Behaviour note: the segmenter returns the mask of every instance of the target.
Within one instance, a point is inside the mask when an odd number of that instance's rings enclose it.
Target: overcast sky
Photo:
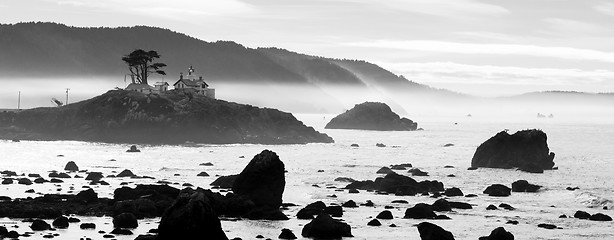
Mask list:
[[[484,96],[509,95],[525,92],[547,90],[571,90],[595,92],[614,92],[614,2],[598,0],[394,0],[377,1],[357,0],[264,0],[258,1],[236,0],[4,0],[0,2],[0,23],[12,23],[30,21],[50,21],[75,26],[124,26],[143,25],[163,27],[207,41],[230,40],[251,47],[279,47],[303,53],[328,57],[360,59],[372,62],[414,81],[437,87]]]

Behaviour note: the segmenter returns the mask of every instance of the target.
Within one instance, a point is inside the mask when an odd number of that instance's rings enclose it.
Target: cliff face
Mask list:
[[[104,94],[88,100],[57,108],[37,108],[14,113],[10,112],[0,113],[0,138],[8,139],[47,140],[71,140],[125,143],[162,144],[179,144],[187,142],[224,144],[229,143],[294,144],[317,142],[329,143],[334,141],[330,137],[304,125],[291,114],[274,109],[260,108],[208,98],[189,91],[171,91],[161,94],[145,94],[121,90],[111,90]]]
[[[384,103],[374,102],[367,102],[355,105],[355,107],[335,117],[326,125],[325,129],[353,129],[368,130],[391,131],[409,131],[417,129],[417,124],[411,120],[406,118],[400,118],[398,114],[394,113],[389,106]]]

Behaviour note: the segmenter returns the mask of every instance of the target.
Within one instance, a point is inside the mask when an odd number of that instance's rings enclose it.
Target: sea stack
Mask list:
[[[407,118],[402,118],[397,114],[393,112],[389,106],[384,103],[376,102],[366,102],[353,106],[355,107],[333,118],[325,127],[327,129],[351,129],[366,130],[389,131],[412,131],[417,129],[417,123]]]
[[[504,131],[498,133],[480,145],[473,156],[471,166],[474,167],[500,168],[517,168],[524,169],[528,168],[546,170],[552,169],[554,165],[553,161],[555,154],[549,151],[547,143],[547,135],[543,131],[534,129],[519,131],[511,135]]]

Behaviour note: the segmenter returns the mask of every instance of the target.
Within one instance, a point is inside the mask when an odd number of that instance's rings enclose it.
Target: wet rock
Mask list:
[[[79,171],[79,169],[75,162],[73,161],[69,161],[65,166],[64,170],[67,171]]]
[[[491,232],[489,236],[484,237],[480,237],[479,240],[514,240],[514,235],[511,233],[507,231],[502,227],[498,227]]]
[[[374,102],[365,102],[354,106],[353,108],[333,118],[325,127],[327,129],[355,129],[368,130],[391,131],[409,131],[417,129],[417,123],[414,122],[406,118],[401,118],[391,110],[389,106],[384,103]]]
[[[284,228],[283,230],[282,228],[280,235],[277,237],[280,239],[297,239],[297,238],[293,232],[289,229]]]
[[[433,212],[433,208],[430,205],[422,203],[417,203],[414,207],[410,208],[407,209],[403,218],[408,219],[434,219],[437,215]]]
[[[27,178],[21,178],[18,180],[18,184],[25,185],[31,185],[33,184],[31,180]]]
[[[505,223],[508,224],[517,225],[520,223],[518,221],[514,220],[509,220]]]
[[[71,176],[66,173],[63,172],[58,174],[58,178],[62,178],[64,179],[71,178]]]
[[[498,184],[493,184],[485,189],[483,192],[484,194],[488,194],[490,196],[502,197],[509,196],[510,194],[511,189],[508,187],[504,185]]]
[[[5,235],[3,236],[7,238],[16,239],[20,237],[19,233],[13,230],[11,231],[10,231]]]
[[[347,224],[334,219],[327,214],[321,213],[314,219],[309,223],[304,226],[301,235],[305,237],[320,239],[338,239],[342,237],[353,237],[351,233],[351,227]]]
[[[574,218],[583,219],[589,219],[591,216],[592,215],[588,213],[583,211],[576,211],[575,215],[574,213]]]
[[[195,190],[187,188],[182,190],[177,198],[169,208],[165,212],[160,221],[158,238],[159,240],[176,239],[189,239],[193,236],[207,236],[211,239],[228,239],[221,227],[220,221],[210,204],[209,198],[205,195],[204,190],[199,188]]]
[[[311,219],[315,218],[313,216],[323,213],[326,208],[326,206],[322,201],[319,201],[309,204],[304,208],[300,210],[297,214],[297,218],[300,219]]]
[[[198,165],[200,166],[214,166],[214,164],[210,162],[205,162],[207,163],[202,163]]]
[[[454,187],[453,188],[449,188],[445,190],[444,195],[448,196],[449,197],[460,196],[464,196],[463,192],[458,188]]]
[[[43,231],[51,229],[51,227],[48,223],[43,220],[39,219],[34,219],[36,220],[33,220],[30,226],[30,228],[34,231]]]
[[[349,146],[354,147],[359,147],[359,145],[357,144],[352,144]]]
[[[350,189],[349,188],[348,193],[355,194],[356,194],[360,192],[356,189]]]
[[[543,224],[538,224],[538,227],[548,229],[556,229],[557,227],[557,226],[552,224],[548,224],[542,223]]]
[[[589,220],[594,221],[612,221],[612,218],[610,216],[600,213],[596,213],[598,214],[594,214],[589,217]]]
[[[486,210],[497,210],[498,208],[494,205],[490,204],[492,205],[487,206]]]
[[[210,185],[215,186],[222,188],[226,188],[227,189],[232,188],[233,185],[238,176],[239,175],[231,175],[227,176],[221,176],[211,183]]]
[[[413,176],[428,176],[428,172],[425,172],[417,168],[412,168],[414,169],[411,169],[407,172],[409,173]]]
[[[418,230],[420,234],[420,238],[423,240],[454,240],[453,234],[434,224],[427,222],[423,222],[418,224]]]
[[[537,192],[541,187],[541,186],[528,183],[528,181],[524,180],[519,180],[512,183],[512,191],[515,192]]]
[[[284,174],[285,170],[283,162],[279,158],[276,153],[268,150],[264,150],[259,154],[255,156],[239,175],[234,182],[232,187],[233,191],[236,195],[244,197],[254,202],[256,206],[264,207],[274,209],[281,207],[283,193],[285,186],[285,178]]]
[[[353,183],[351,182],[356,182],[356,180],[348,177],[338,177],[334,179],[334,181],[343,182],[348,182]]]
[[[384,174],[393,173],[394,171],[387,167],[383,167],[379,169],[376,173],[379,174]]]
[[[428,192],[443,191],[443,183],[436,181],[426,181],[418,182],[410,177],[405,176],[394,173],[390,173],[383,177],[377,177],[374,182],[370,180],[364,181],[357,181],[350,184],[345,187],[347,189],[376,190],[376,191],[394,194],[400,196],[414,195],[423,192]]]
[[[134,177],[136,176],[132,171],[128,169],[124,169],[123,171],[119,173],[116,177]]]
[[[75,197],[76,200],[78,201],[82,201],[88,203],[96,202],[98,200],[98,196],[96,192],[92,189],[91,188],[86,190],[85,190],[78,193]]]
[[[411,168],[413,167],[411,163],[405,163],[401,164],[392,165],[389,167],[393,170],[407,170],[407,168]]]
[[[178,195],[180,191],[179,189],[166,185],[157,185],[137,185],[134,189],[129,187],[122,187],[114,190],[114,199],[119,201],[126,200],[133,200],[141,198],[149,199],[157,203],[161,201],[168,201],[172,202]]]
[[[472,209],[472,208],[471,204],[462,202],[457,202],[451,201],[449,203],[451,207],[451,208],[462,209]]]
[[[5,170],[1,172],[0,173],[1,174],[2,174],[8,177],[15,176],[17,176],[17,173],[13,171]]]
[[[60,217],[55,219],[52,223],[53,227],[62,229],[67,228],[68,228],[69,224],[68,218],[64,216],[62,216]]]
[[[80,229],[95,229],[96,227],[97,226],[93,223],[83,223],[81,224],[80,225]]]
[[[500,205],[499,203],[499,207],[507,210],[515,210],[515,208],[510,205],[505,203],[501,203]]]
[[[1,184],[5,185],[12,184],[13,184],[13,179],[11,178],[4,178]]]
[[[136,217],[133,213],[122,213],[118,215],[113,217],[113,224],[114,228],[137,228],[138,226],[138,221]]]
[[[103,174],[100,172],[90,172],[85,179],[86,180],[94,181],[94,182],[98,181],[103,178]]]
[[[444,199],[438,199],[431,205],[434,212],[435,211],[441,212],[444,211],[451,211],[452,208],[451,207],[448,201]]]
[[[36,174],[32,173],[27,175],[29,176],[27,177],[34,178],[39,178],[42,176],[40,174]]]
[[[324,210],[324,212],[332,216],[333,217],[342,217],[343,213],[343,210],[341,206],[327,206]]]
[[[349,200],[341,205],[343,206],[341,207],[350,208],[356,208],[358,207],[356,203],[356,202],[353,201],[353,200]]]
[[[385,210],[381,212],[375,217],[378,219],[393,219],[393,217],[392,213],[388,210]]]
[[[374,146],[379,147],[381,148],[386,147],[386,145],[382,143],[375,143],[377,144]]]
[[[54,183],[63,183],[64,181],[60,179],[56,178],[51,178],[49,182]]]
[[[136,145],[132,145],[126,152],[141,152],[139,149],[138,150]]]
[[[197,173],[197,176],[202,177],[207,177],[210,175],[208,173],[203,171],[202,173],[201,171],[198,175]]]
[[[377,219],[373,219],[366,224],[369,226],[380,226],[382,225],[380,221]]]
[[[80,219],[73,217],[69,217],[68,220],[69,223],[76,223],[80,222]]]
[[[126,229],[117,228],[112,231],[109,233],[116,235],[133,235],[133,232],[127,229]]]
[[[546,135],[543,131],[533,129],[520,131],[510,135],[505,131],[500,132],[483,143],[477,148],[472,160],[471,167],[478,167],[503,168],[521,167],[529,169],[534,169],[536,168],[541,170],[552,169],[554,165],[554,153],[549,152]],[[532,164],[530,167],[526,164]]]
[[[451,147],[455,145],[451,143],[446,143],[448,144],[443,145],[443,147]]]
[[[525,163],[518,167],[518,170],[525,172],[532,173],[543,173],[544,171],[544,169],[538,165],[534,163]]]

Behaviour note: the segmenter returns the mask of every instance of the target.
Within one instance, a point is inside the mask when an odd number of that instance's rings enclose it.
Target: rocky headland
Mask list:
[[[117,143],[162,144],[181,144],[186,142],[220,144],[235,143],[283,144],[300,144],[316,142],[325,143],[333,142],[332,138],[305,125],[291,114],[274,109],[257,107],[208,98],[190,91],[173,90],[159,94],[145,94],[137,92],[121,90],[112,90],[91,99],[60,107],[38,108],[25,110],[18,112],[0,112],[0,138],[6,139],[37,140],[70,140]]]
[[[364,103],[355,105],[353,108],[335,117],[326,125],[325,129],[352,129],[367,130],[390,131],[408,131],[417,130],[417,123],[407,118],[402,118],[397,114],[393,112],[389,106],[384,103],[374,102],[366,102]]]

